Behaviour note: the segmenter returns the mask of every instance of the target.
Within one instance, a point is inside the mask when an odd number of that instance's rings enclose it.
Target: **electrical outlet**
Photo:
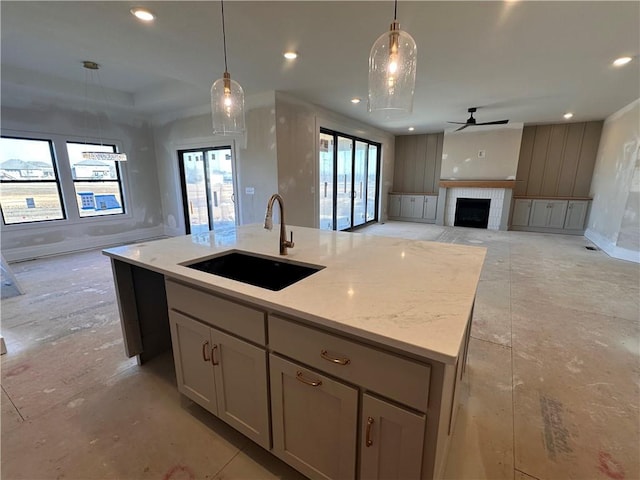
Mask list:
[[[245,193],[248,195],[253,195],[255,194],[255,190],[254,187],[246,187],[245,189]]]

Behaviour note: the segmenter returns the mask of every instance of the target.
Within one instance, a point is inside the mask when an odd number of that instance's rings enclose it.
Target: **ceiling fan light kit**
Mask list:
[[[394,2],[394,18],[389,31],[381,35],[375,42],[371,49],[369,59],[368,90],[368,109],[370,113],[381,112],[386,118],[412,113],[417,61],[417,48],[414,39],[406,32],[401,30],[397,17],[397,0]]]
[[[473,114],[477,111],[477,107],[471,107],[467,110],[470,116],[465,122],[453,122],[451,121],[446,123],[456,124],[463,125],[454,131],[456,132],[462,130],[468,127],[476,126],[491,125],[495,125],[506,124],[510,121],[507,119],[499,120],[495,121],[478,123],[476,119],[474,118]]]
[[[244,136],[245,130],[244,93],[242,88],[236,81],[232,80],[227,67],[226,34],[225,29],[224,6],[223,0],[221,1],[223,42],[225,70],[222,78],[215,81],[211,88],[211,102],[213,133],[217,135],[230,136]]]

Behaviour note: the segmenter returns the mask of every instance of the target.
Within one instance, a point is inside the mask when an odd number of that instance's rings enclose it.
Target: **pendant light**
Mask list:
[[[397,18],[397,0],[395,0],[394,11],[394,19],[390,27],[390,31],[381,35],[376,41],[371,49],[369,59],[369,88],[368,109],[370,113],[380,113],[386,118],[412,113],[415,83],[417,56],[417,48],[414,39],[406,32],[401,30]]]
[[[223,78],[216,80],[211,87],[211,105],[212,113],[213,133],[217,135],[227,135],[240,136],[245,133],[244,102],[244,94],[241,86],[236,81],[232,80],[227,68],[226,34],[225,29],[224,6],[223,0],[221,1],[223,42],[224,54],[225,70]]]
[[[86,116],[87,115],[88,87],[91,79],[92,84],[93,82],[94,73],[97,80],[97,84],[102,93],[102,94],[106,104],[107,100],[105,92],[100,80],[98,72],[100,65],[92,61],[83,61],[83,66],[85,69],[85,126],[87,125]],[[86,160],[109,161],[126,161],[128,156],[124,153],[97,151],[82,151],[82,158]],[[100,117],[97,115],[98,137],[100,142],[100,146],[103,146]],[[87,145],[87,141],[85,139],[85,145]]]

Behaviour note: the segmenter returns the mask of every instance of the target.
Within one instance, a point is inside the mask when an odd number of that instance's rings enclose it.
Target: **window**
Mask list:
[[[114,153],[117,151],[115,145],[103,145],[67,142],[67,151],[70,164],[78,210],[80,217],[89,217],[118,214],[124,213],[122,189],[119,170],[119,162],[104,160],[83,159],[82,152],[89,150],[93,152],[110,152]]]
[[[65,219],[65,215],[54,157],[54,152],[52,142],[48,140],[2,137],[0,141],[0,206],[5,224],[15,224]]]

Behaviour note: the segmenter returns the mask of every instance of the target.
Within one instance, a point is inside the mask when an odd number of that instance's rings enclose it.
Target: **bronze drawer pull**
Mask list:
[[[342,365],[346,365],[350,364],[350,359],[346,357],[342,358],[337,358],[329,356],[327,350],[321,350],[321,357],[326,360],[336,364]]]
[[[316,381],[305,379],[303,376],[303,372],[301,371],[297,371],[296,378],[301,382],[308,385],[316,387],[322,385],[322,381],[318,380]]]
[[[369,447],[373,445],[373,441],[371,439],[371,429],[374,422],[373,418],[369,416],[367,420],[366,435],[366,447]]]
[[[204,361],[206,362],[210,361],[210,358],[207,358],[207,353],[209,341],[207,339],[202,345],[202,356]]]
[[[214,344],[212,349],[211,352],[211,361],[212,365],[216,366],[219,365],[219,361],[216,361],[215,359],[215,355],[214,355],[218,348],[218,344]]]

